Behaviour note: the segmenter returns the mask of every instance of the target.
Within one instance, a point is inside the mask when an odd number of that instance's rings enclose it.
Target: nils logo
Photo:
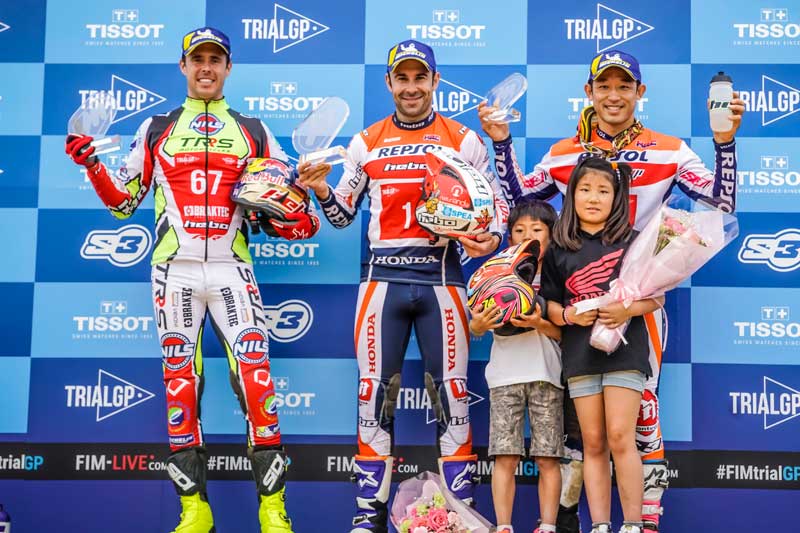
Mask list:
[[[200,113],[191,121],[189,127],[198,134],[212,136],[220,132],[224,127],[225,123],[221,121],[218,117],[210,113]]]
[[[655,29],[655,27],[597,2],[596,7],[596,15],[594,19],[586,18],[565,18],[566,39],[579,41],[583,40],[588,41],[594,40],[596,44],[596,54],[616,47],[633,39],[641,36]]]
[[[124,379],[102,369],[98,369],[97,385],[65,385],[66,399],[66,407],[71,408],[95,408],[97,422],[107,419],[155,397],[153,393]]]
[[[273,40],[273,53],[277,53],[317,36],[329,30],[329,27],[300,13],[276,3],[274,3],[273,19],[261,18],[245,18],[241,19],[243,27],[243,39],[248,40]]]

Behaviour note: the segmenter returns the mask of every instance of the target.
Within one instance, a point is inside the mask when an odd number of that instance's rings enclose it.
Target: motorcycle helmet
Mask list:
[[[285,162],[277,159],[267,158],[254,158],[249,160],[247,165],[238,182],[234,187],[231,196],[232,201],[250,210],[262,213],[264,218],[285,222],[287,213],[308,212],[310,199],[306,190],[297,183],[297,173],[295,169]]]

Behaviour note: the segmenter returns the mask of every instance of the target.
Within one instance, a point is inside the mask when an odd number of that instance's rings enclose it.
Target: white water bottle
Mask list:
[[[731,77],[720,71],[712,79],[710,85],[709,94],[710,106],[709,110],[711,131],[716,132],[726,132],[731,130],[733,126],[731,119],[732,113],[729,106],[733,96],[733,87]]]

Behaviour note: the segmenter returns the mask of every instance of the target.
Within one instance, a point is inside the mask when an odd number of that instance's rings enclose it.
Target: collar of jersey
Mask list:
[[[392,115],[392,120],[395,126],[401,129],[408,130],[418,130],[427,127],[433,123],[436,117],[436,111],[431,111],[430,115],[424,119],[418,122],[411,123],[400,121],[397,116],[396,113]]]
[[[603,228],[597,232],[593,234],[586,231],[578,227],[578,232],[581,237],[590,240],[594,240],[601,239],[603,235]]]
[[[218,111],[219,112],[227,110],[229,106],[224,98],[210,101],[207,105],[204,100],[192,98],[187,96],[183,104],[184,108],[191,111],[205,112],[206,110],[210,112]]]

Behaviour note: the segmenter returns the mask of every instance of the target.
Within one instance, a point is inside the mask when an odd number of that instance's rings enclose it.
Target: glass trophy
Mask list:
[[[349,116],[349,107],[346,101],[339,97],[328,97],[297,126],[292,133],[292,142],[301,163],[307,161],[313,164],[326,163],[333,165],[344,161],[346,154],[344,147],[340,146],[329,147],[341,130]]]
[[[94,138],[91,146],[95,147],[94,155],[100,155],[120,150],[120,135],[105,136],[116,115],[116,106],[112,92],[101,91],[94,94],[73,113],[68,122],[68,134],[88,135]]]
[[[517,110],[511,107],[527,91],[527,79],[521,74],[517,73],[513,73],[489,90],[486,97],[489,106],[493,106],[499,108],[488,117],[491,122],[507,123],[517,122],[521,120],[521,113]]]

